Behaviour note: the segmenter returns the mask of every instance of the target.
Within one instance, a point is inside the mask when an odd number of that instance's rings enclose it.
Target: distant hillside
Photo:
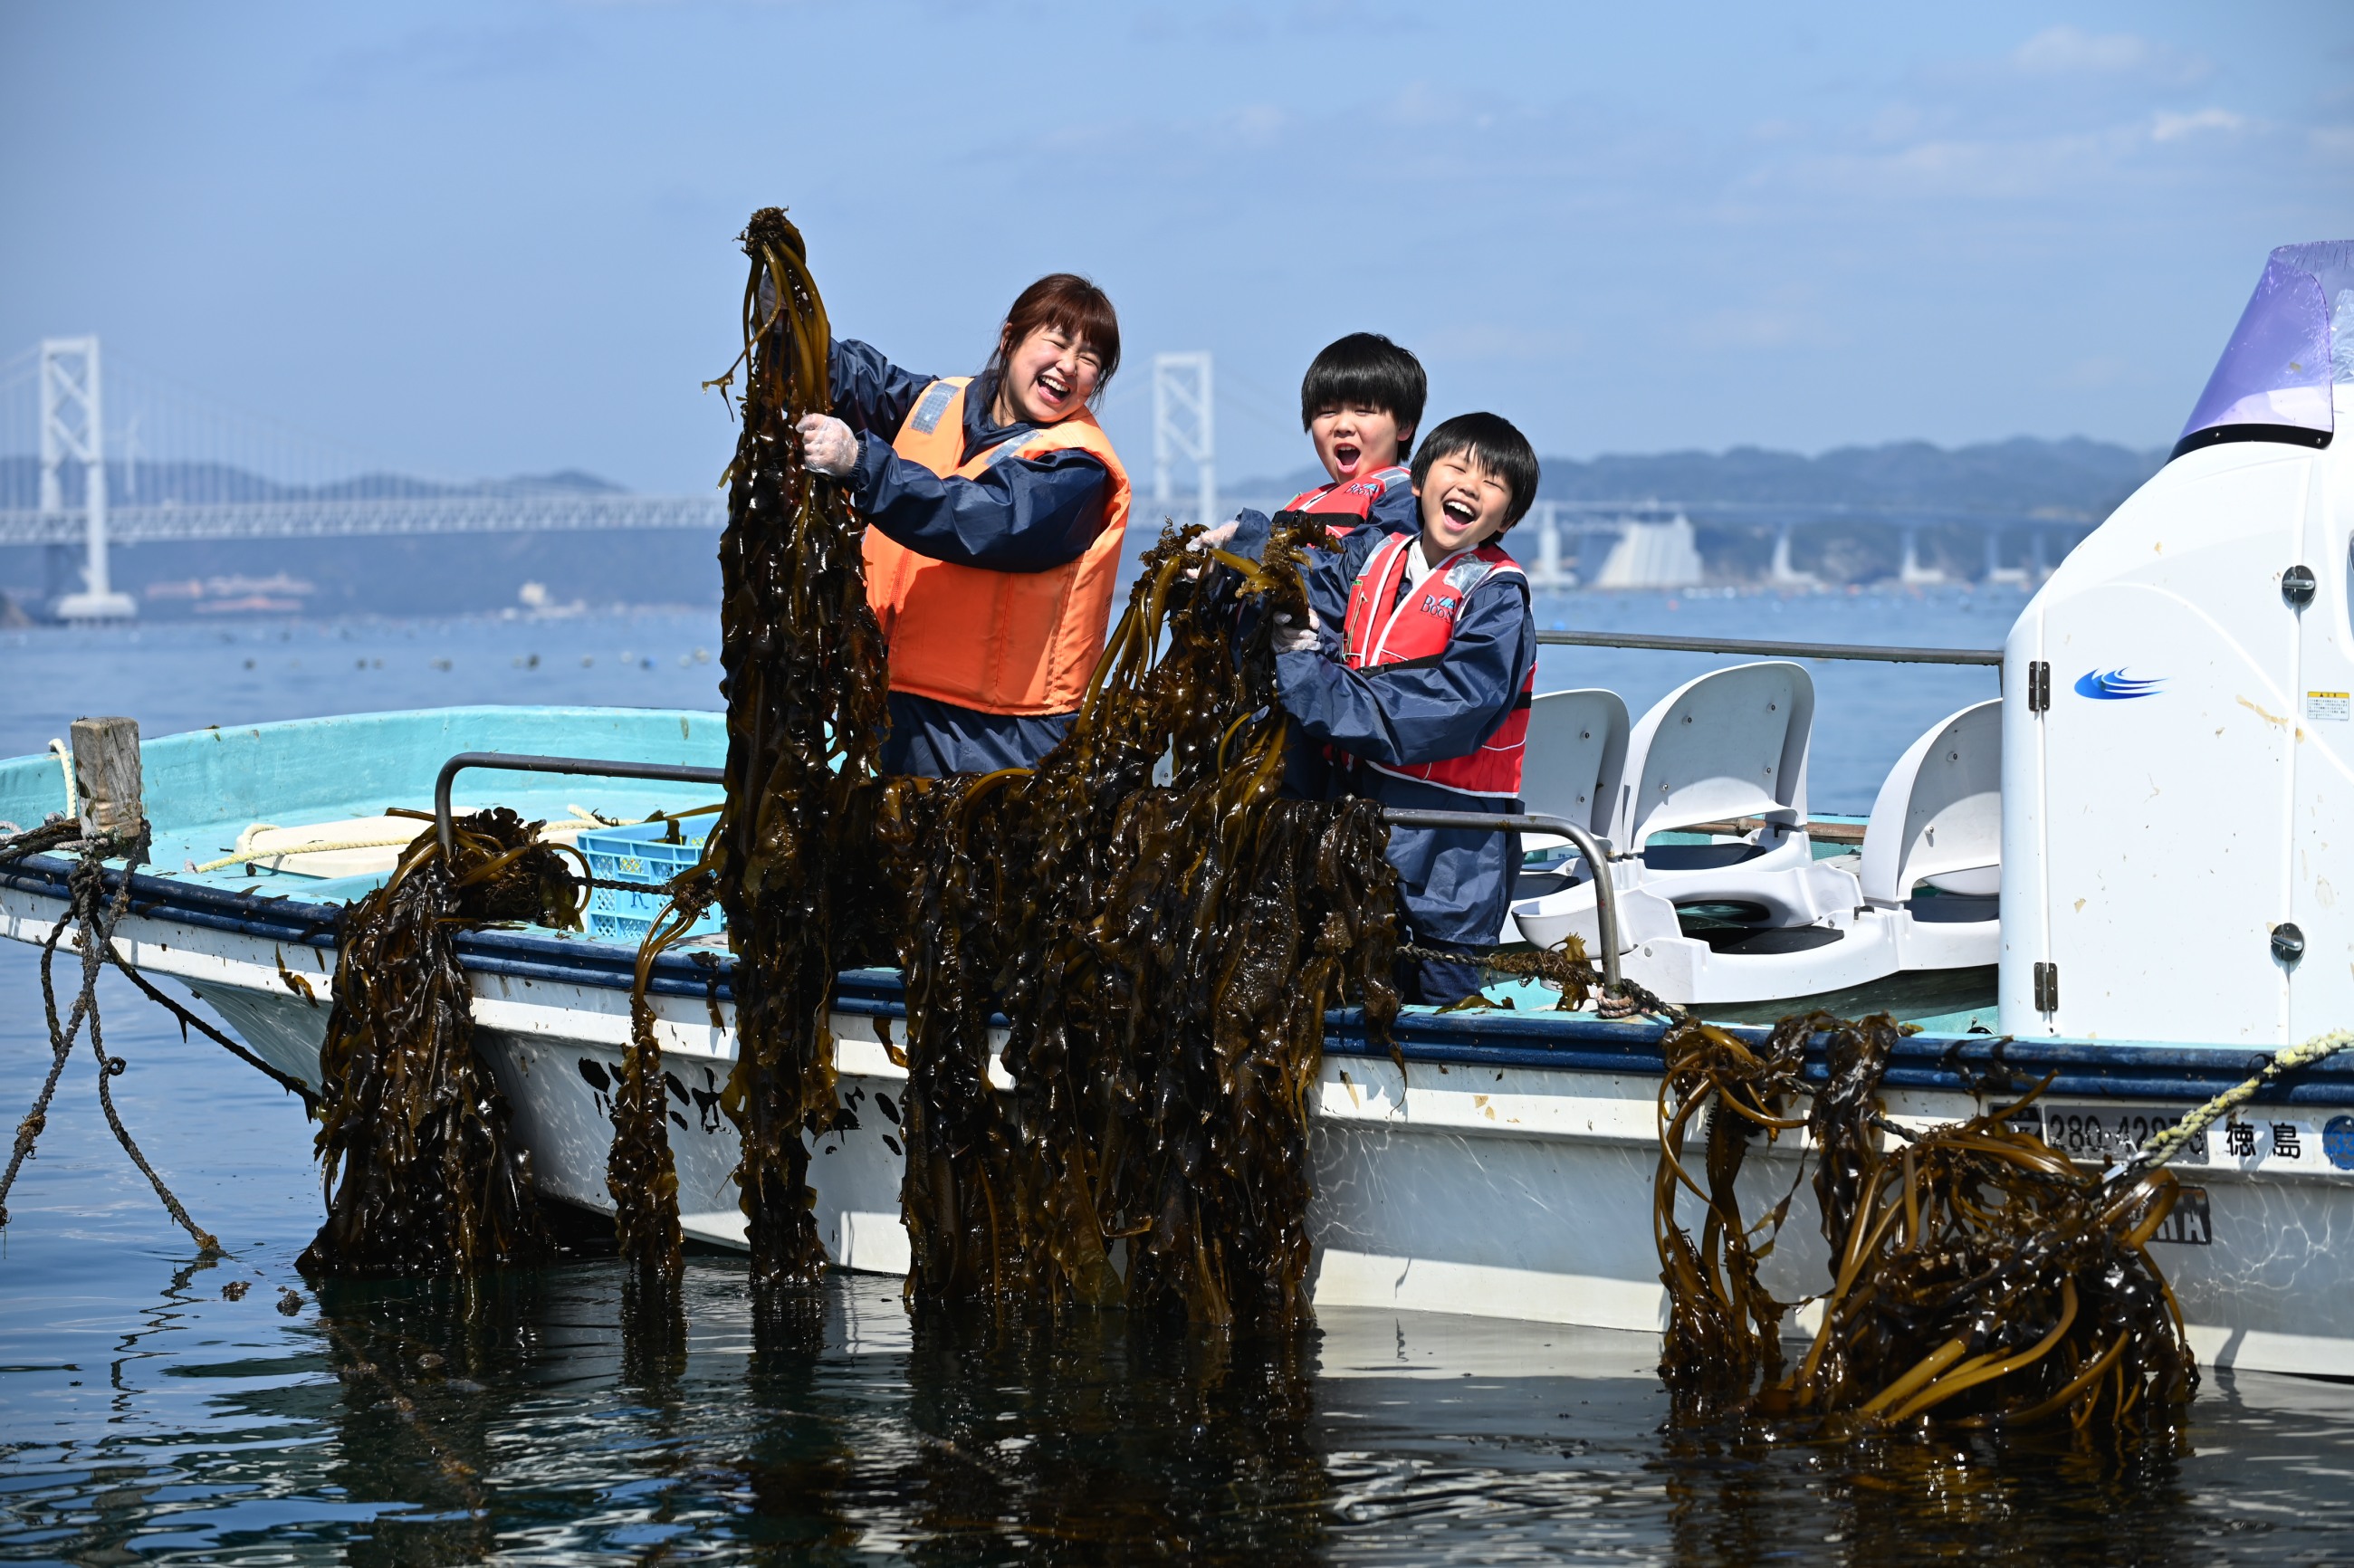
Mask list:
[[[1648,455],[1606,455],[1588,461],[1544,457],[1541,496],[1553,500],[1663,500],[1701,506],[1712,503],[1787,503],[1840,505],[1913,505],[2100,520],[2161,465],[2167,453],[2074,438],[2054,440],[2023,437],[1948,450],[1920,441],[1836,449],[1813,457],[1744,446],[1719,453],[1686,451]],[[1324,477],[1310,468],[1234,487],[1236,494],[1288,495]]]
[[[244,470],[222,464],[141,461],[133,462],[110,461],[107,466],[108,496],[112,504],[230,503],[316,500],[382,500],[509,493],[621,493],[623,488],[579,471],[460,483],[446,483],[387,473],[370,473],[316,486],[283,485]],[[39,463],[33,456],[0,456],[0,508],[30,509],[39,504]],[[81,504],[83,475],[80,464],[69,464],[59,472],[63,504],[71,507]]]
[[[2077,439],[2054,441],[2023,438],[1948,450],[1920,441],[1835,450],[1814,457],[1755,449],[1543,461],[1543,496],[1558,500],[1676,502],[1688,507],[1708,580],[1752,584],[1770,577],[1775,531],[1727,503],[1823,504],[1828,514],[1796,526],[1788,564],[1827,584],[1872,583],[1900,573],[1900,532],[1880,520],[1840,518],[1829,508],[1887,506],[2049,517],[2061,524],[2039,543],[2019,528],[2002,529],[1990,559],[1988,531],[1962,518],[1913,530],[1918,566],[1962,580],[2048,565],[2159,466],[2164,454]],[[714,604],[717,599],[716,534],[671,531],[204,542],[119,548],[111,557],[115,581],[155,618],[292,613],[416,615],[493,611],[525,604]],[[110,493],[117,504],[410,497],[510,492],[614,493],[620,488],[578,471],[454,485],[379,473],[305,491],[226,467],[146,462],[110,466]],[[78,585],[70,553],[0,547],[0,592],[19,606],[40,606]],[[37,504],[37,463],[0,457],[0,507]],[[1229,502],[1286,497],[1322,476],[1303,471],[1225,487]],[[1606,534],[1568,543],[1569,564],[1591,579],[1610,543]],[[80,504],[79,472],[70,474],[66,504]],[[1131,529],[1130,555],[1150,543],[1142,527]]]

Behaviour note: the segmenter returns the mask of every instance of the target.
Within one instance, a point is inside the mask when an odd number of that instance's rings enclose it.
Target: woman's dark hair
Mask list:
[[[1410,433],[1422,420],[1427,392],[1426,374],[1416,356],[1381,334],[1355,333],[1335,341],[1318,354],[1306,373],[1301,387],[1302,429],[1310,429],[1318,414],[1350,405],[1388,411],[1404,431]],[[1395,461],[1405,461],[1411,434],[1401,440]]]
[[[1442,458],[1466,454],[1478,467],[1506,483],[1511,497],[1503,527],[1509,529],[1527,514],[1536,498],[1541,465],[1531,443],[1511,423],[1490,412],[1475,412],[1448,418],[1427,434],[1414,455],[1410,471],[1417,492],[1426,484],[1432,466]]]
[[[1009,351],[1042,327],[1058,328],[1097,355],[1100,369],[1090,404],[1099,399],[1119,364],[1120,354],[1119,329],[1114,306],[1103,291],[1086,277],[1060,271],[1042,277],[1022,291],[1008,311],[999,340],[984,370],[985,376],[1002,373]]]

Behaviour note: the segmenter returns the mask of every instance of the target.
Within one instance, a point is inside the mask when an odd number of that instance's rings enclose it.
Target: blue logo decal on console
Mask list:
[[[2079,695],[2097,700],[2113,701],[2145,697],[2160,694],[2168,677],[2139,679],[2128,677],[2120,669],[2104,673],[2095,671],[2088,672],[2075,683],[2074,689]]]

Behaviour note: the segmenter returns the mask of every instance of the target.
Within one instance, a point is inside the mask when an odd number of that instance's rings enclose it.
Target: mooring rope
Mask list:
[[[2285,1075],[2314,1065],[2354,1044],[2354,1029],[2343,1029],[2326,1033],[2277,1054],[2261,1072],[2197,1107],[2175,1125],[2154,1137],[2111,1177],[2112,1184],[2122,1184],[2175,1158],[2216,1122],[2252,1100],[2262,1089]]]
[[[113,929],[129,910],[133,870],[148,856],[148,836],[143,825],[136,837],[80,836],[79,825],[68,819],[54,818],[0,844],[0,863],[20,859],[38,849],[63,848],[80,852],[69,877],[68,908],[54,923],[41,948],[39,974],[53,1059],[36,1103],[19,1124],[6,1171],[0,1174],[0,1228],[7,1224],[6,1197],[47,1124],[48,1113],[77,1039],[85,1024],[99,1067],[98,1097],[107,1123],[137,1169],[146,1177],[166,1211],[208,1256],[222,1253],[217,1238],[196,1223],[141,1150],[114,1106],[109,1080],[128,1069],[125,1058],[109,1055],[104,1047],[96,990],[101,970],[111,960],[151,996],[164,1000],[114,951]],[[75,926],[83,970],[80,991],[63,1022],[59,1018],[53,969],[57,948],[69,924]],[[107,897],[102,862],[119,856],[125,864],[111,898]],[[226,1038],[175,1005],[173,1011],[225,1044]],[[237,1054],[270,1070],[245,1051]]]

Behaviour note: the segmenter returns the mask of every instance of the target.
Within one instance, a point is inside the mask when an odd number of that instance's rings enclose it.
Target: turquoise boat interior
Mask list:
[[[348,903],[383,883],[387,870],[322,875],[302,867],[322,858],[297,854],[238,858],[240,846],[258,826],[302,844],[344,841],[294,832],[413,812],[414,821],[386,823],[375,837],[386,842],[426,830],[431,815],[435,776],[451,756],[470,751],[601,758],[716,768],[726,761],[725,715],[712,712],[629,708],[490,705],[354,715],[201,730],[142,741],[144,801],[154,837],[148,874],[185,885],[264,898],[323,904]],[[503,804],[531,821],[631,822],[716,805],[718,791],[703,785],[499,771],[460,774],[452,796],[458,811]],[[1993,1028],[1996,977],[1990,969],[1897,975],[1847,994],[1700,1009],[1705,1016],[1729,1022],[1765,1023],[1819,1006],[1845,1017],[1886,1011],[1933,1033],[1967,1033]],[[28,827],[72,805],[64,759],[54,753],[0,760],[0,821]],[[1528,981],[1489,986],[1495,1005],[1524,1013],[1553,1009],[1557,994]],[[547,938],[614,946],[615,938],[546,931]],[[1661,842],[1707,842],[1707,834],[1661,834]],[[1824,817],[1818,821],[1861,824],[1861,819]],[[1825,842],[1818,854],[1840,853],[1840,846]]]

